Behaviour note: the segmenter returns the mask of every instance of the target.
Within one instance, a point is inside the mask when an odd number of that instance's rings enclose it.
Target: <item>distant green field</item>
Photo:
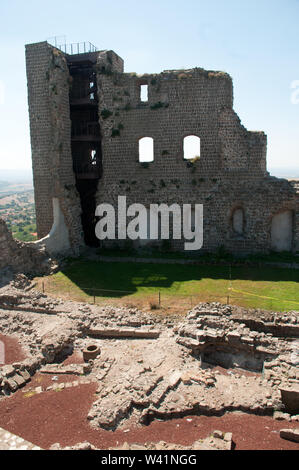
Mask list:
[[[36,225],[34,224],[28,224],[30,225],[26,225],[20,229],[19,227],[13,227],[12,230],[13,236],[18,240],[26,242],[33,241],[34,241],[38,238],[34,235],[32,235],[32,233],[36,233]]]
[[[33,190],[24,190],[22,191],[15,192],[10,196],[4,197],[0,192],[0,216],[6,221],[8,229],[12,231],[14,238],[26,242],[34,241],[38,238],[32,233],[36,233],[36,221]]]
[[[286,310],[299,310],[299,270],[265,267],[252,267],[244,266],[238,267],[207,265],[153,264],[147,263],[120,262],[116,263],[82,260],[70,260],[64,269],[45,279],[46,292],[53,293],[58,296],[68,293],[72,299],[87,301],[94,295],[100,298],[110,298],[143,299],[160,292],[163,299],[170,298],[178,302],[182,299],[192,297],[199,301],[211,301],[230,302],[237,305],[281,311]]]

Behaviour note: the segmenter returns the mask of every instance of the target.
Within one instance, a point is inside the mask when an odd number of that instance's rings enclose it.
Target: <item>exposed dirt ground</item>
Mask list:
[[[13,337],[8,337],[0,333],[0,341],[4,342],[5,350],[5,364],[12,364],[19,361],[23,361],[26,357],[25,353],[22,349],[21,345],[19,343],[17,338]]]

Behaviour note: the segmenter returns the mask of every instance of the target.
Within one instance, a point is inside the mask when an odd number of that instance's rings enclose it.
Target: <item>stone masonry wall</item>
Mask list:
[[[51,139],[51,117],[49,112],[50,106],[49,88],[48,84],[47,73],[51,59],[51,50],[46,42],[26,46],[26,62],[28,93],[28,101],[30,116],[30,126],[32,157],[33,175],[35,198],[35,205],[37,224],[37,232],[40,239],[49,233],[53,222],[52,207],[52,188],[53,184],[51,172],[52,164],[50,157]]]
[[[97,203],[108,202],[117,207],[118,195],[127,196],[127,204],[140,203],[148,207],[153,203],[204,204],[204,251],[213,251],[222,246],[233,252],[249,252],[268,251],[271,247],[271,220],[274,215],[283,210],[292,210],[298,219],[298,188],[290,182],[270,177],[266,170],[266,158],[267,138],[263,132],[250,132],[245,129],[233,109],[233,92],[231,79],[227,74],[196,69],[185,71],[166,71],[159,75],[148,75],[138,76],[134,74],[104,73],[99,69],[98,79],[100,124],[102,131],[103,175],[98,188]],[[193,164],[183,159],[183,138],[188,135],[195,135],[201,138],[201,158]],[[154,141],[154,161],[145,165],[139,162],[138,143],[141,137],[152,137]],[[233,232],[232,215],[235,208],[242,208],[244,212],[244,231],[242,235]],[[148,84],[148,103],[140,102],[140,88],[141,84]],[[298,249],[298,221],[294,226],[294,237],[293,250]],[[174,249],[182,250],[184,241],[173,240],[171,244]]]
[[[49,70],[49,84],[50,106],[52,130],[52,145],[51,149],[52,171],[52,179],[54,187],[54,197],[57,197],[69,231],[69,237],[70,245],[74,252],[78,252],[78,248],[83,244],[83,235],[81,223],[81,209],[80,198],[75,185],[75,176],[73,170],[73,166],[71,148],[71,127],[69,97],[69,91],[71,84],[71,79],[65,57],[60,51],[52,48],[52,53],[51,62]]]
[[[11,233],[8,229],[4,220],[0,218],[0,270],[7,268],[9,268],[14,272],[19,272],[28,274],[33,273],[35,274],[47,272],[49,266],[47,258],[44,250],[34,246],[34,243],[23,243],[18,241],[13,238]]]
[[[71,127],[69,103],[69,88],[71,83],[68,68],[64,54],[51,46],[46,42],[26,46],[26,60],[28,83],[28,101],[29,105],[33,171],[34,181],[37,225],[38,237],[42,238],[50,232],[53,222],[53,207],[52,203],[54,196],[59,199],[60,206],[65,218],[69,231],[70,246],[75,253],[83,243],[82,236],[80,199],[75,186],[75,179],[72,166],[71,143]]]

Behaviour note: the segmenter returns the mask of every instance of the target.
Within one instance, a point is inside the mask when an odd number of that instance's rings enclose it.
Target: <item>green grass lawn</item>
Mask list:
[[[265,267],[261,268],[244,266],[238,267],[207,265],[158,264],[125,262],[111,263],[79,259],[69,261],[62,270],[44,280],[47,292],[59,296],[67,293],[76,300],[88,301],[94,294],[99,298],[108,298],[145,299],[160,292],[163,300],[171,299],[177,302],[184,298],[193,297],[195,301],[215,301],[226,302],[228,295],[232,304],[250,307],[256,307],[278,311],[299,309],[299,270]]]

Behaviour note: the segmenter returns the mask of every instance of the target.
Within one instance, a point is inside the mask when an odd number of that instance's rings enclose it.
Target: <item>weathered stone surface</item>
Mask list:
[[[58,443],[53,444],[50,448],[50,450],[58,451],[61,450],[65,451],[70,450],[74,451],[75,450],[83,451],[92,450],[96,450],[96,447],[91,444],[88,442],[82,442],[84,443],[79,443],[73,446],[61,447],[62,446]]]
[[[58,49],[52,47],[46,41],[26,46],[26,65],[28,82],[35,85],[28,88],[28,101],[31,118],[32,152],[32,161],[34,169],[35,191],[35,203],[38,237],[42,238],[47,236],[51,230],[53,223],[53,199],[56,199],[68,230],[67,237],[71,252],[77,255],[79,248],[83,243],[83,236],[81,222],[81,214],[80,199],[76,186],[71,153],[71,127],[69,98],[70,76],[65,57]],[[33,137],[37,132],[38,138]]]
[[[15,374],[15,370],[13,366],[11,365],[6,365],[0,368],[1,374],[2,376],[7,378],[11,377]]]
[[[297,414],[299,411],[299,384],[294,384],[294,386],[292,387],[284,388],[280,388],[282,401],[284,403],[286,410],[287,411],[292,414]]]
[[[191,446],[183,446],[178,444],[170,443],[164,441],[154,442],[148,442],[143,445],[137,444],[128,444],[126,441],[121,447],[112,448],[109,450],[115,450],[119,451],[124,450],[154,450],[158,451],[175,450],[218,450],[232,450],[233,444],[232,437],[232,433],[223,433],[218,431],[214,431],[210,436],[202,440],[195,441]]]
[[[156,330],[135,329],[129,328],[108,328],[94,327],[89,329],[87,333],[92,336],[121,338],[144,338],[155,339],[160,336],[160,332]]]
[[[18,387],[20,387],[26,384],[26,380],[24,379],[22,375],[18,374],[14,374],[16,375],[13,375],[13,380],[17,383]]]
[[[13,392],[15,392],[18,388],[18,384],[11,378],[7,378],[4,383],[9,389],[10,390]]]
[[[1,428],[0,429],[0,450],[19,450],[17,451],[25,450],[42,450],[41,448],[25,440],[21,437],[15,435]]]
[[[280,436],[281,438],[295,442],[299,442],[299,428],[295,429],[284,429],[280,430]]]
[[[23,377],[26,382],[29,382],[31,379],[31,377],[28,371],[26,369],[24,370],[19,370],[19,374]]]
[[[50,271],[52,262],[48,257],[43,249],[36,247],[32,244],[23,243],[13,238],[12,234],[8,229],[4,220],[0,218],[0,251],[1,255],[0,260],[0,270],[10,268],[13,273],[27,273],[44,274]]]
[[[273,415],[273,418],[276,420],[290,420],[290,415],[288,413],[284,413],[279,411],[275,411]]]
[[[294,422],[295,421],[299,421],[299,415],[295,415],[291,417],[290,420],[290,421]]]
[[[232,433],[224,433],[220,431],[214,431],[211,435],[211,436],[207,438],[202,441],[198,441],[193,444],[192,449],[195,450],[232,450],[233,444],[232,437]]]
[[[191,338],[185,337],[181,337],[177,338],[177,340],[178,344],[180,344],[191,349],[195,350],[200,348],[200,344],[199,341]]]
[[[95,197],[98,204],[107,200],[116,208],[118,196],[125,193],[128,205],[137,201],[147,206],[160,201],[170,204],[203,203],[205,208],[204,251],[214,251],[221,246],[238,253],[275,250],[298,250],[298,183],[270,177],[266,167],[267,138],[263,132],[251,132],[246,129],[233,109],[233,86],[231,77],[226,73],[195,68],[187,70],[168,70],[158,74],[137,75],[123,72],[123,60],[112,51],[99,51],[88,55],[89,61],[93,62],[94,84],[99,122],[95,121],[96,133],[101,145],[102,161],[101,183],[98,187]],[[26,45],[26,55],[33,168],[36,200],[37,230],[40,237],[48,236],[53,223],[53,198],[58,201],[63,216],[71,249],[77,253],[83,242],[80,201],[73,169],[71,142],[70,102],[69,95],[71,78],[68,66],[68,56],[45,42]],[[184,159],[183,141],[186,136],[186,122],[189,134],[201,138],[201,157],[189,162]],[[155,137],[154,161],[146,165],[139,161],[138,139],[145,135]],[[141,101],[140,88],[142,84],[148,86],[148,102]],[[171,248],[184,250],[184,240],[171,240]],[[162,246],[162,240],[158,240],[153,246]],[[116,241],[108,241],[104,242],[108,246]]]
[[[44,366],[40,369],[40,373],[46,374],[50,374],[54,375],[58,374],[67,374],[82,375],[84,372],[84,368],[86,368],[86,365],[76,364],[72,364],[65,366],[60,364],[56,365],[52,365],[51,364]]]

